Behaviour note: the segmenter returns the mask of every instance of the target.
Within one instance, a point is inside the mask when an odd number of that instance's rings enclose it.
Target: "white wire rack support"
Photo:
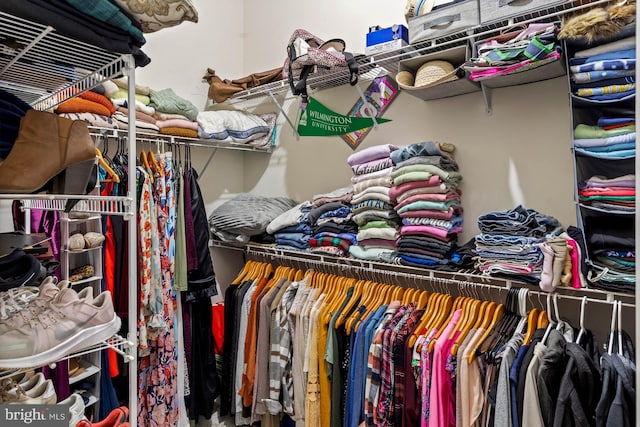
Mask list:
[[[283,107],[278,100],[277,100],[272,91],[267,92],[273,103],[277,106],[281,113],[284,117],[287,122],[291,127],[294,133],[297,142],[300,140],[300,136],[298,132],[297,133],[297,128],[296,126],[292,121]]]
[[[138,397],[137,322],[138,317],[137,272],[137,258],[134,254],[138,254],[137,241],[137,221],[133,220],[127,223],[128,239],[128,281],[127,285],[128,299],[128,341],[135,343],[129,363],[128,378],[130,426],[137,427]],[[128,178],[127,195],[131,202],[130,208],[132,212],[137,212],[136,193],[136,152],[136,126],[128,126]],[[126,55],[126,61],[125,74],[128,81],[128,105],[135,105],[135,63],[132,55]],[[136,123],[135,108],[128,108],[128,123]]]
[[[46,365],[53,369],[59,362],[86,355],[109,349],[113,350],[124,358],[125,362],[131,362],[134,358],[133,354],[135,351],[135,343],[132,342],[118,335],[115,335],[109,339],[76,352],[71,353],[57,361]],[[42,366],[23,367],[19,369],[8,369],[0,372],[0,380],[6,378],[13,376],[21,372],[24,372],[41,367]]]

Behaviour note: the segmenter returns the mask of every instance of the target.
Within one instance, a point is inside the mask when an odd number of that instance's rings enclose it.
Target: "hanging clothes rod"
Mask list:
[[[539,299],[547,297],[548,293],[535,289],[525,283],[515,283],[511,281],[502,281],[505,284],[485,283],[495,278],[477,275],[460,273],[465,276],[463,281],[457,278],[437,277],[432,274],[439,272],[432,270],[425,270],[424,274],[392,268],[412,268],[388,264],[388,268],[376,268],[371,265],[353,265],[351,259],[312,254],[302,252],[298,254],[292,251],[279,250],[267,247],[254,247],[248,246],[244,249],[248,259],[266,262],[273,262],[290,266],[300,270],[313,269],[325,273],[339,275],[351,274],[354,278],[375,281],[380,281],[391,284],[401,278],[407,280],[411,285],[398,284],[399,286],[420,288],[429,287],[433,291],[444,293],[450,293],[454,289],[461,293],[469,294],[480,289],[502,292],[514,287],[522,287],[529,290],[529,295],[534,296]],[[635,308],[634,296],[618,293],[589,289],[558,288],[556,294],[560,299],[582,301],[586,295],[588,303],[611,304],[615,301],[620,301],[624,307]]]

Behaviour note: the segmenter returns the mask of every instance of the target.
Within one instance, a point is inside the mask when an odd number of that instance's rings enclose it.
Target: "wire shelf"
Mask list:
[[[357,59],[360,66],[360,81],[367,81],[386,74],[396,75],[400,61],[414,57],[430,54],[461,45],[465,45],[471,40],[480,40],[497,34],[514,25],[523,25],[538,21],[551,19],[555,21],[579,12],[583,12],[587,9],[602,5],[615,3],[611,0],[577,0],[566,2],[562,4],[536,10],[505,20],[483,24],[465,29],[429,40],[419,41],[409,46],[368,56],[364,55]],[[311,73],[307,81],[309,91],[316,91],[345,85],[349,83],[349,73],[346,67],[320,72]],[[263,96],[286,94],[289,90],[288,80],[283,80],[259,86],[240,92],[231,97],[229,102],[245,101]],[[373,77],[370,73],[374,71]]]
[[[195,147],[202,147],[215,149],[219,148],[229,150],[245,151],[265,153],[271,153],[273,149],[272,145],[265,148],[234,142],[217,141],[212,139],[205,139],[182,137],[157,133],[144,132],[136,130],[136,143],[160,144],[181,145]],[[89,126],[90,134],[95,137],[120,138],[128,138],[128,131],[123,129],[113,129]]]
[[[128,362],[132,360],[131,352],[135,350],[135,344],[119,335],[114,335],[113,337],[96,345],[92,346],[86,348],[70,354],[61,359],[57,362],[63,361],[74,358],[108,349],[112,349],[113,350],[124,358],[125,362]],[[56,362],[55,362],[47,365],[33,366],[27,366],[16,369],[7,369],[0,371],[0,380],[14,376],[22,372],[30,371],[43,366],[48,366],[55,369]]]
[[[80,42],[59,34],[52,27],[38,24],[0,11],[0,88],[17,96],[37,109],[44,110],[53,108],[61,102],[75,94],[91,89],[103,81],[121,75],[122,70],[128,63],[126,55],[106,51],[86,43]]]
[[[79,200],[71,211],[73,213],[97,213],[105,215],[116,215],[123,216],[125,220],[132,218],[134,214],[131,209],[132,201],[129,197],[115,196],[65,195],[36,195],[14,194],[2,194],[0,199],[7,199],[22,200],[22,210],[31,209],[35,209],[64,212],[67,202],[71,200]]]

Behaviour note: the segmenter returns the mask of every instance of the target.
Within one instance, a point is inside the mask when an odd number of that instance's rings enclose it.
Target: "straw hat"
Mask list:
[[[412,18],[428,13],[433,9],[436,0],[407,0],[405,8],[405,17],[407,21]]]
[[[431,87],[446,82],[458,79],[457,71],[452,64],[446,61],[437,60],[427,62],[420,66],[415,76],[410,71],[400,71],[396,76],[396,81],[401,88],[407,90],[416,90]]]

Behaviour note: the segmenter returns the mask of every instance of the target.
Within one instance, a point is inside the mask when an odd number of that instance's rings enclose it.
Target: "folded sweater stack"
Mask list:
[[[351,179],[354,189],[354,195],[351,201],[353,219],[358,226],[357,240],[359,246],[350,248],[349,254],[355,258],[379,260],[389,260],[396,249],[396,241],[399,235],[398,228],[398,219],[390,196],[391,178],[391,172],[393,168],[392,153],[399,148],[391,144],[385,144],[370,147],[351,155],[347,160],[352,169],[354,175]]]
[[[455,148],[452,144],[432,142],[424,142],[407,146],[391,154],[395,166],[391,174],[393,185],[390,192],[391,197],[395,204],[395,209],[402,220],[396,262],[405,265],[435,268],[449,263],[454,255],[458,235],[462,230],[462,211],[459,187],[462,177],[458,171],[458,166],[453,157]]]

